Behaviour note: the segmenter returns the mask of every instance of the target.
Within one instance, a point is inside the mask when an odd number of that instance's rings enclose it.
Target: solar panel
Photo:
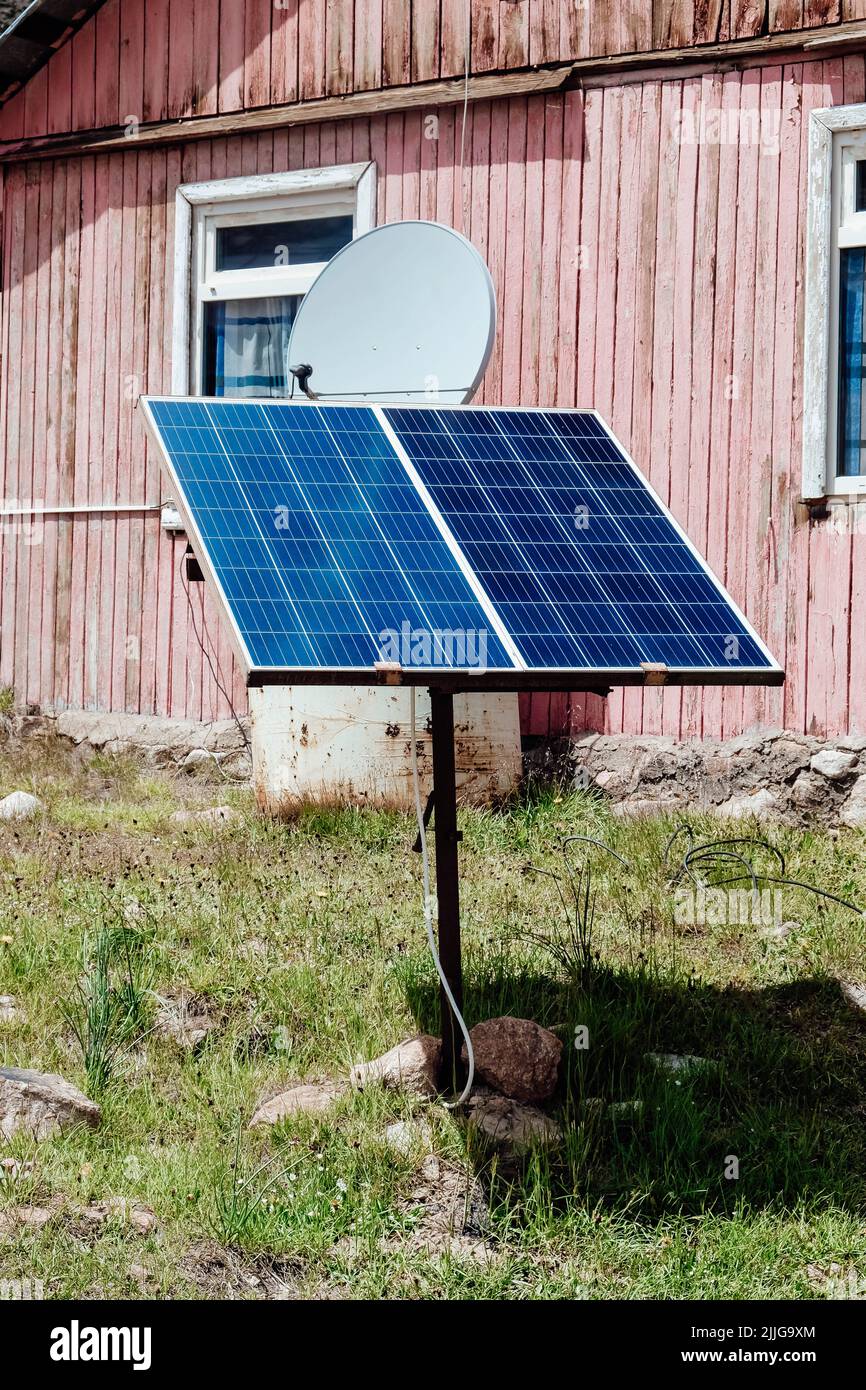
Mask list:
[[[578,411],[142,398],[146,418],[163,457],[197,553],[225,605],[249,681],[375,678],[376,662],[398,663],[408,681],[432,671],[459,672],[473,683],[502,688],[564,685],[579,675],[587,685],[642,682],[648,669],[663,666],[670,681],[781,682],[781,669],[595,412]]]
[[[661,663],[670,668],[736,670],[772,667],[774,663],[632,463],[593,413],[480,409],[446,410],[387,407],[383,413],[530,667],[588,669]]]
[[[232,620],[248,668],[359,670],[372,668],[377,661],[408,656],[406,664],[445,668],[465,664],[466,648],[483,633],[485,666],[509,670],[513,665],[459,563],[444,540],[384,434],[372,410],[193,399],[153,399],[148,404],[194,537]]]

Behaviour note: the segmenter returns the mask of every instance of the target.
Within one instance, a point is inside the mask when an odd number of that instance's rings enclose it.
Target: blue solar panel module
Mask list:
[[[369,680],[377,662],[444,671],[460,666],[510,669],[514,662],[370,409],[186,399],[153,399],[144,401],[197,555],[214,583],[229,616],[239,653],[248,671],[361,673]]]
[[[616,668],[664,668],[673,677],[691,673],[698,678],[781,680],[782,673],[763,644],[635,466],[594,412],[514,409],[387,407],[382,412],[406,461],[448,527],[506,625],[527,666],[536,671],[607,672],[615,679]]]
[[[582,411],[142,398],[143,409],[197,555],[224,606],[249,682],[443,682],[466,688],[602,688],[648,681],[779,684],[784,673],[595,412]]]

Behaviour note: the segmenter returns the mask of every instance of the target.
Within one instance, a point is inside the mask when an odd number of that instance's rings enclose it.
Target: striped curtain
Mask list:
[[[283,397],[289,395],[288,350],[290,334],[299,298],[293,296],[257,299],[228,300],[208,305],[205,394],[238,397]]]
[[[866,472],[866,432],[863,413],[864,341],[864,292],[866,288],[866,247],[842,250],[840,262],[840,294],[838,449],[838,473],[847,476],[857,476]]]

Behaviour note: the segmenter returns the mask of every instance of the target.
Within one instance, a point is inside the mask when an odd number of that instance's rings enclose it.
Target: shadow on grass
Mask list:
[[[866,1025],[844,1001],[835,982],[817,979],[759,990],[721,989],[698,982],[671,983],[648,966],[634,970],[596,969],[585,985],[495,964],[488,968],[469,957],[466,963],[465,1012],[469,1024],[505,1013],[533,1019],[554,1030],[564,1043],[560,1087],[547,1107],[562,1127],[565,1140],[556,1150],[533,1152],[523,1164],[504,1166],[469,1133],[466,1138],[472,1159],[512,1205],[545,1200],[557,1206],[576,1199],[653,1220],[665,1215],[824,1202],[860,1213],[866,1208],[866,1067]],[[422,1031],[439,1033],[438,995],[407,961],[402,978],[408,1002]],[[685,1073],[663,1072],[646,1054],[689,1054],[709,1060],[712,1065]],[[588,1048],[574,1045],[578,1027],[588,1029]]]

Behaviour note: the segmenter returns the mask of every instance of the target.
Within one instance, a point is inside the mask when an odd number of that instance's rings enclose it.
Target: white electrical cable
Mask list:
[[[415,804],[422,858],[424,917],[429,948],[441,983],[465,1042],[468,1061],[468,1072],[466,1084],[459,1098],[453,1102],[445,1102],[446,1108],[458,1108],[468,1098],[474,1082],[475,1064],[474,1053],[468,1028],[455,1000],[450,986],[442,967],[433,930],[433,916],[436,909],[436,897],[430,893],[430,871],[426,832],[421,798],[417,756],[416,727],[416,688],[411,686],[410,726],[413,784]]]

